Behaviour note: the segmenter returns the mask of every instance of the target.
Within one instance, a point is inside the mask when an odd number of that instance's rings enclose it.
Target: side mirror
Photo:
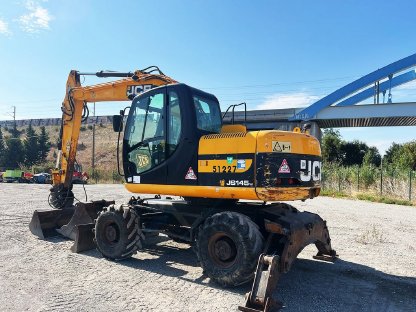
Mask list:
[[[114,132],[119,132],[123,131],[123,116],[119,115],[113,115],[113,128]]]

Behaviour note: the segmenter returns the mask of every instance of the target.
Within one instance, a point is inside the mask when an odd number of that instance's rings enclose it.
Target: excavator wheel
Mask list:
[[[130,257],[137,252],[138,249],[141,249],[144,240],[144,236],[140,227],[139,217],[134,210],[128,205],[125,204],[121,205],[111,205],[104,208],[97,218],[95,225],[95,241],[97,248],[105,258],[112,260],[122,260]]]
[[[248,282],[253,278],[258,258],[262,251],[264,239],[257,225],[248,217],[242,214],[234,212],[221,212],[210,217],[200,226],[196,240],[196,250],[199,262],[205,274],[214,282],[224,287],[236,286]]]

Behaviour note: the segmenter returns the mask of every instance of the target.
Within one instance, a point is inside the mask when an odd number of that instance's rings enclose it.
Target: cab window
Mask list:
[[[177,93],[173,91],[169,91],[168,114],[168,128],[167,149],[168,155],[171,155],[175,150],[180,140],[181,132],[181,113],[180,109],[179,100]]]
[[[194,95],[193,100],[196,114],[197,126],[198,129],[211,132],[218,133],[220,132],[221,124],[221,114],[219,106],[217,102]]]
[[[165,147],[166,134],[165,123],[165,94],[163,90],[160,92],[144,97],[138,100],[132,107],[132,112],[128,120],[125,134],[127,142],[127,151],[128,167],[129,174],[137,174],[148,170],[158,165],[164,161],[166,152]]]

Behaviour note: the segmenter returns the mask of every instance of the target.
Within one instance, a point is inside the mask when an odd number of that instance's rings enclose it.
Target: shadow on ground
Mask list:
[[[285,306],[284,311],[406,311],[416,311],[416,277],[402,277],[385,273],[367,266],[339,259],[334,264],[315,260],[301,258],[296,260],[290,272],[283,274],[273,295],[275,299],[282,301]],[[191,267],[198,267],[199,265],[191,246],[184,244],[176,244],[170,243],[168,238],[161,236],[145,247],[141,252],[146,253],[151,258],[140,259],[135,257],[119,262],[120,265],[177,278],[216,289],[222,288],[208,281],[206,275],[193,279],[186,276],[189,272],[175,266],[178,264]],[[234,288],[229,288],[225,290],[241,295],[241,305],[244,301],[244,294],[250,290],[251,285],[247,284]],[[90,250],[81,254],[97,258],[103,257],[98,251]],[[54,237],[47,240],[56,243],[61,242],[65,239]]]

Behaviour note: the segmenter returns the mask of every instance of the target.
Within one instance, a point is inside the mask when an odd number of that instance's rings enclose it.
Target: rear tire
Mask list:
[[[140,228],[139,217],[131,207],[127,205],[110,205],[109,207],[105,207],[99,215],[95,224],[95,241],[97,248],[105,258],[112,260],[122,260],[130,257],[137,252],[138,249],[141,249],[144,240],[144,236]]]
[[[206,275],[214,282],[224,287],[235,286],[248,282],[253,278],[258,258],[262,251],[264,239],[257,225],[248,217],[242,214],[234,212],[221,212],[209,217],[200,228],[196,240],[196,250],[199,262]]]

